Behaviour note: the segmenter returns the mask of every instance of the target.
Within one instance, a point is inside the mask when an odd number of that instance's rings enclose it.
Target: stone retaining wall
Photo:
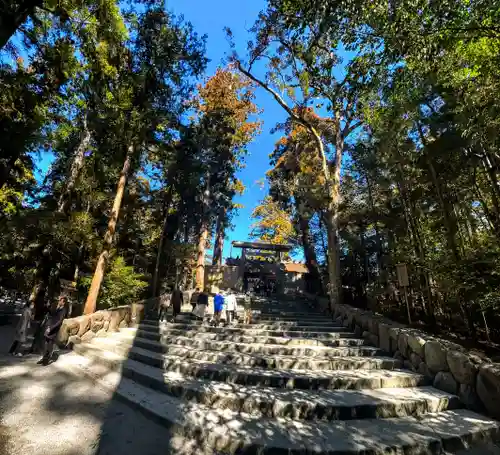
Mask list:
[[[337,304],[334,309],[333,318],[340,324],[351,329],[369,343],[382,349],[389,355],[402,360],[406,368],[427,376],[435,388],[458,395],[468,408],[477,412],[485,412],[500,420],[500,363],[494,363],[469,351],[457,344],[395,322],[375,313],[345,305]],[[328,299],[306,295],[313,306],[331,316]]]
[[[133,327],[143,320],[145,312],[148,308],[154,306],[158,299],[149,299],[129,305],[112,308],[105,310],[101,310],[94,313],[64,320],[58,333],[57,342],[59,346],[66,347],[70,347],[81,342],[87,342],[97,336],[103,336],[108,332],[117,332],[120,328],[127,327]]]

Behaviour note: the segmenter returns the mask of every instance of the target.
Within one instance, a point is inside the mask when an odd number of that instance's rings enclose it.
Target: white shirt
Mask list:
[[[228,294],[230,295],[226,295],[224,299],[225,301],[225,309],[229,311],[236,311],[237,307],[237,303],[236,296],[233,294]]]

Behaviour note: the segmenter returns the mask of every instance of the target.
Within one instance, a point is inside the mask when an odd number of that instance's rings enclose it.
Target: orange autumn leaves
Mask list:
[[[300,125],[294,125],[287,135],[281,137],[276,143],[274,151],[270,156],[271,162],[274,166],[267,174],[270,180],[288,180],[287,188],[291,196],[298,193],[306,197],[310,206],[321,207],[327,197],[325,190],[326,183],[324,175],[321,171],[321,163],[316,148],[316,143],[308,130],[304,127]],[[279,186],[283,189],[283,184]]]
[[[208,114],[212,112],[224,112],[225,120],[231,124],[232,128],[232,141],[235,151],[241,151],[260,131],[262,123],[259,119],[252,120],[251,118],[261,112],[253,101],[255,97],[254,92],[255,88],[251,82],[239,74],[227,69],[218,68],[214,75],[207,80],[205,84],[198,86],[198,93],[192,103],[193,107],[201,114]]]

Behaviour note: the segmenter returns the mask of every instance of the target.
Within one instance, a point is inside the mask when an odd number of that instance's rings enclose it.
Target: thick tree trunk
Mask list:
[[[323,164],[323,172],[327,179],[327,184],[329,200],[328,207],[326,214],[326,220],[329,258],[328,267],[329,282],[330,308],[333,313],[334,305],[341,303],[342,295],[341,269],[340,266],[340,248],[338,228],[338,217],[340,201],[340,182],[341,168],[344,145],[344,138],[340,120],[340,115],[337,111],[335,114],[336,125],[334,169],[331,176],[327,165]],[[324,148],[322,146],[321,151],[326,160]]]
[[[222,259],[224,243],[225,231],[225,224],[226,210],[223,208],[221,208],[218,215],[216,230],[216,235],[214,245],[214,250],[212,263],[213,265],[222,266]]]
[[[26,0],[20,3],[18,7],[14,11],[10,11],[1,15],[0,16],[0,49],[2,49],[19,28],[28,18],[34,11],[36,7],[42,6],[44,0]],[[7,4],[8,0],[4,3]]]
[[[205,286],[205,262],[206,250],[208,235],[208,229],[206,223],[202,223],[201,232],[199,236],[198,246],[197,253],[196,272],[195,279],[195,287],[203,290]]]
[[[132,157],[135,149],[132,144],[128,150],[126,157],[120,176],[110,218],[108,224],[108,228],[104,237],[103,250],[98,259],[94,274],[84,308],[84,314],[89,314],[95,312],[97,303],[98,296],[103,279],[113,241],[119,214],[124,194]]]
[[[164,207],[164,220],[158,246],[156,258],[155,268],[153,273],[151,289],[151,297],[158,297],[159,285],[159,272],[161,260],[162,255],[164,247],[164,243],[168,227],[168,222],[169,218],[168,214],[171,203],[172,195],[171,189],[170,188],[165,198]]]
[[[327,289],[330,297],[330,308],[332,312],[334,309],[334,305],[340,303],[341,295],[341,285],[340,262],[340,249],[338,231],[338,218],[336,210],[328,209],[325,214],[325,223],[327,231],[328,263],[328,273],[329,281]]]
[[[299,226],[306,265],[308,269],[311,283],[314,291],[317,292],[323,293],[323,285],[318,265],[316,253],[314,246],[311,240],[309,222],[310,220],[302,214],[300,208],[298,208],[298,222]],[[296,197],[297,205],[301,205],[300,204]]]

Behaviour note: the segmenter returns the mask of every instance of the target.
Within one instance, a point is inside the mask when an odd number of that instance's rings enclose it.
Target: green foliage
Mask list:
[[[102,309],[129,304],[139,300],[142,294],[149,284],[145,281],[143,275],[135,271],[133,266],[127,265],[123,256],[116,256],[111,259],[101,290],[98,307]],[[85,289],[89,289],[92,277],[83,277],[81,280],[81,286]]]

